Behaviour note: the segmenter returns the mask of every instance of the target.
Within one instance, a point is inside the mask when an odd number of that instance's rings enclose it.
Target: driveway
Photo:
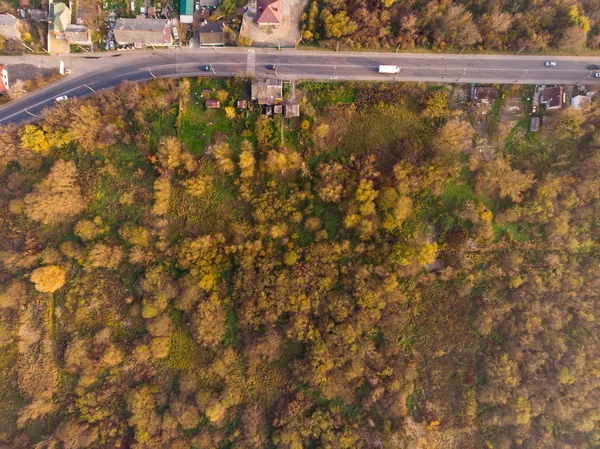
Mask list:
[[[253,46],[262,47],[293,47],[300,39],[300,17],[306,6],[308,0],[281,0],[281,4],[282,22],[279,27],[259,27],[256,23],[256,11],[257,9],[256,0],[251,0],[248,5],[248,9],[244,15],[240,35],[252,39]]]

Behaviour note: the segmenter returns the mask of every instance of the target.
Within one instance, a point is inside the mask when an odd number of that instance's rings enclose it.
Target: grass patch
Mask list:
[[[493,224],[494,240],[496,241],[500,240],[506,233],[510,238],[511,240],[521,242],[528,241],[530,236],[521,229],[519,224],[515,223],[509,223],[507,224]]]

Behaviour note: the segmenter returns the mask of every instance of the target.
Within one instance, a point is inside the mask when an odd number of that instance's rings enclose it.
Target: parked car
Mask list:
[[[173,36],[175,40],[179,40],[179,36],[178,31],[176,26],[173,26],[172,29]]]
[[[211,71],[211,66],[209,65],[202,65],[204,66],[200,66],[200,70],[203,71]]]
[[[554,61],[547,61],[543,64],[548,67],[553,67],[557,65],[558,64]]]
[[[589,65],[588,68],[590,70],[596,70],[600,69],[600,65]]]
[[[115,46],[115,42],[113,41],[109,41],[108,45],[108,49],[110,50],[114,50]]]
[[[65,95],[64,95],[57,97],[55,100],[55,101],[57,104],[67,100],[69,98]]]
[[[594,77],[599,78],[600,78],[600,72],[595,72],[594,75]]]
[[[278,68],[278,66],[276,65],[267,65],[266,68],[270,70],[277,70]]]

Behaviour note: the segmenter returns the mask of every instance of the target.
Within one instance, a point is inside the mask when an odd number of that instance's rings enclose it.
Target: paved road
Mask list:
[[[586,57],[552,57],[557,63],[557,67],[544,67],[547,56],[402,54],[368,52],[334,52],[232,48],[210,49],[193,49],[128,51],[96,54],[76,54],[63,57],[72,74],[55,83],[0,108],[0,125],[30,121],[40,114],[44,108],[51,107],[58,96],[79,97],[87,96],[98,90],[115,86],[124,81],[146,81],[155,77],[166,78],[194,76],[242,76],[273,77],[289,80],[305,79],[338,80],[413,81],[453,83],[551,84],[587,84],[596,83],[593,73],[586,68],[590,64],[600,64],[600,58]],[[21,62],[57,67],[59,58],[55,56],[23,56],[19,57],[0,57],[0,63],[7,64]],[[378,74],[377,67],[382,64],[401,66],[400,74]],[[209,64],[214,71],[202,72],[199,66]],[[277,71],[266,69],[271,63],[279,66]]]

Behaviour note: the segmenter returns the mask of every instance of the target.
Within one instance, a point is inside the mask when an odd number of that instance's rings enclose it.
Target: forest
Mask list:
[[[520,0],[510,1],[488,0],[391,0],[371,1],[309,0],[306,9],[301,18],[302,39],[305,44],[317,44],[324,47],[379,48],[413,49],[418,48],[440,51],[447,49],[460,50],[471,49],[475,51],[513,51],[540,52],[553,50],[568,54],[576,54],[585,49],[600,49],[600,3],[594,0]]]
[[[233,106],[249,92],[249,82],[242,79],[187,79],[123,85],[88,99],[63,102],[34,124],[0,129],[0,404],[0,449],[150,448],[193,449],[228,448],[576,449],[600,447],[600,315],[600,109],[558,111],[555,128],[542,134],[529,133],[526,120],[504,133],[481,135],[454,101],[453,87],[418,84],[302,83],[295,88],[302,116],[288,120]],[[222,109],[205,109],[202,94],[221,100]]]

